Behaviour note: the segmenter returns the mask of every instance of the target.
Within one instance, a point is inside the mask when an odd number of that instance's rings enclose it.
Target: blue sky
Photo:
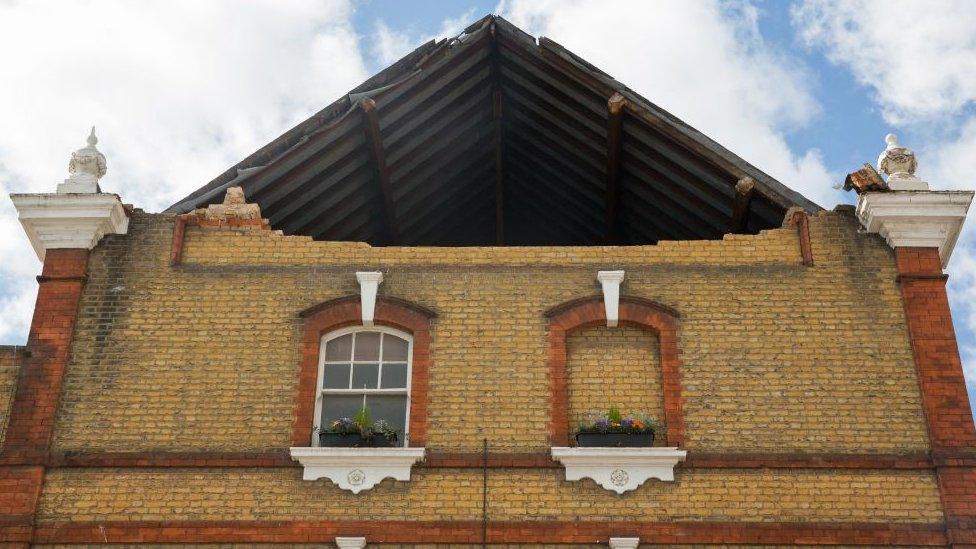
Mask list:
[[[448,36],[487,13],[500,13],[530,33],[556,40],[795,189],[828,208],[856,197],[830,188],[848,172],[878,157],[885,133],[894,132],[920,155],[919,174],[937,189],[976,187],[976,2],[946,0],[938,2],[851,0],[629,2],[572,0],[435,1],[375,0],[267,0],[198,2],[179,0],[160,5],[113,0],[82,2],[42,0],[30,3],[0,2],[0,51],[18,52],[3,59],[8,80],[0,83],[0,193],[51,191],[64,176],[69,152],[83,145],[88,126],[96,124],[110,168],[102,187],[147,210],[159,211],[427,39]],[[37,286],[32,277],[39,269],[7,199],[0,201],[0,344],[24,342]],[[976,232],[970,219],[950,267],[950,294],[971,391],[976,394]]]

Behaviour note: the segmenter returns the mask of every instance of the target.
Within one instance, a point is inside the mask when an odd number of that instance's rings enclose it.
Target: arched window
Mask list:
[[[324,426],[339,418],[345,417],[352,418],[365,403],[372,421],[385,420],[396,428],[400,445],[408,446],[408,438],[413,339],[409,334],[390,328],[378,326],[369,328],[353,327],[326,333],[321,339],[318,375],[318,392],[315,405],[315,425]],[[318,438],[313,436],[313,447],[318,445]]]

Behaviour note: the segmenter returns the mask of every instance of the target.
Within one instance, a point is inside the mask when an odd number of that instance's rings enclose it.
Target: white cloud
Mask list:
[[[384,66],[394,63],[402,57],[420,45],[433,39],[437,40],[455,36],[475,20],[477,16],[474,7],[456,17],[450,17],[442,20],[439,29],[433,34],[425,32],[418,33],[405,29],[394,29],[390,27],[383,21],[375,22],[371,51],[375,60]]]
[[[845,199],[830,186],[843,176],[828,172],[818,150],[792,151],[785,140],[785,133],[811,122],[819,113],[819,105],[809,91],[809,75],[796,60],[783,58],[764,42],[756,24],[762,13],[749,4],[725,4],[717,2],[661,2],[631,3],[602,1],[506,0],[498,7],[502,15],[531,34],[546,36],[555,40],[794,189],[828,208]]]
[[[65,176],[70,152],[82,146],[90,125],[97,125],[101,149],[108,158],[109,171],[101,186],[146,209],[159,210],[201,185],[298,122],[342,95],[367,77],[351,18],[352,8],[347,0],[310,0],[129,2],[121,0],[71,2],[50,0],[33,2],[0,2],[0,48],[5,54],[0,87],[0,220],[0,294],[0,342],[24,342],[36,285],[29,279],[39,265],[20,228],[6,193],[52,191]]]
[[[808,46],[823,50],[831,61],[847,68],[862,84],[871,88],[887,122],[919,137],[921,142],[904,144],[916,149],[919,156],[918,175],[929,181],[934,189],[976,189],[976,116],[971,115],[976,95],[976,4],[968,0],[931,2],[863,0],[807,0],[793,8],[794,25]],[[950,280],[949,289],[966,372],[971,386],[976,390],[976,232],[973,220],[968,220],[949,266]]]
[[[831,61],[848,66],[859,82],[874,89],[887,121],[894,124],[910,123],[957,112],[976,98],[976,7],[971,0],[948,0],[920,2],[913,0],[808,0],[794,7],[793,16],[798,33],[809,45],[823,48]]]

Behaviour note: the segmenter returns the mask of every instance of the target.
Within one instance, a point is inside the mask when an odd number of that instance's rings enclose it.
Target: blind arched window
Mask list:
[[[409,334],[393,329],[378,326],[369,328],[355,327],[338,330],[324,335],[321,342],[315,415],[316,426],[325,426],[342,417],[352,418],[365,403],[373,422],[384,419],[397,429],[400,445],[407,446],[411,372],[412,338]],[[313,445],[318,446],[318,438],[313,436]]]

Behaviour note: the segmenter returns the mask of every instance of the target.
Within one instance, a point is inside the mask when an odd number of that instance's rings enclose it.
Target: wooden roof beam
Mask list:
[[[749,204],[755,191],[756,183],[751,177],[745,176],[736,183],[730,226],[730,232],[735,233],[741,233],[745,232],[748,224]]]
[[[495,200],[495,241],[498,246],[504,245],[505,236],[504,223],[504,181],[503,148],[504,144],[502,111],[503,95],[499,65],[499,58],[497,29],[494,20],[490,24],[491,46],[491,75],[493,92],[492,97],[492,112],[495,180],[494,190]]]
[[[607,132],[607,143],[606,218],[606,239],[608,244],[617,243],[619,236],[617,215],[621,174],[622,131],[622,122],[623,108],[626,103],[625,98],[619,93],[614,93],[607,102],[608,113]]]
[[[494,157],[495,171],[495,213],[496,245],[504,245],[504,178],[503,147],[502,102],[503,92],[497,88],[493,93],[493,105],[494,147],[495,153]]]
[[[390,244],[396,244],[400,241],[397,223],[390,172],[387,162],[377,114],[375,101],[368,97],[361,100],[359,105],[363,114],[363,122],[365,135],[371,158],[375,171],[380,193],[383,199],[383,205]]]

